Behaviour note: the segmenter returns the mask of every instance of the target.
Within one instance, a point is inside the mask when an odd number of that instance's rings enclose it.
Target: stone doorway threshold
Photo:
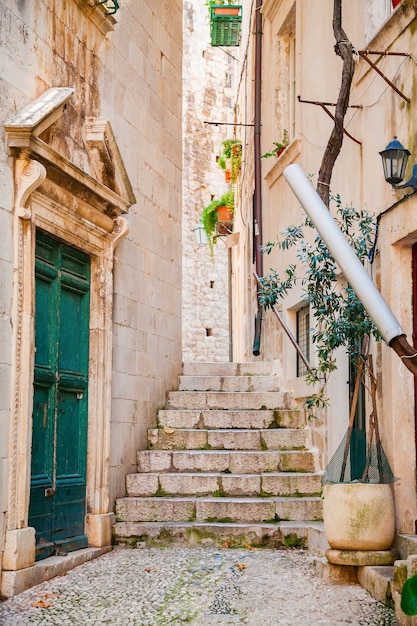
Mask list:
[[[112,550],[112,546],[107,546],[98,548],[86,548],[69,553],[65,556],[53,556],[35,563],[33,566],[20,570],[14,571],[3,571],[1,577],[1,584],[0,595],[2,599],[7,599],[47,580],[63,574],[72,569],[103,554]]]

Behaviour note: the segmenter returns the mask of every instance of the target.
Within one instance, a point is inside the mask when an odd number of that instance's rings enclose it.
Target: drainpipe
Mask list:
[[[254,94],[255,98],[254,105],[254,204],[253,208],[254,222],[254,234],[253,241],[255,256],[255,269],[256,273],[259,277],[263,277],[263,259],[260,247],[262,244],[262,208],[261,177],[260,133],[261,127],[261,89],[262,67],[262,17],[261,12],[262,4],[262,0],[256,0],[255,15],[255,63]],[[259,302],[259,289],[257,285],[258,307],[255,323],[255,333],[253,347],[253,352],[254,356],[259,356],[260,352],[262,308]]]
[[[378,290],[354,251],[345,238],[335,221],[299,165],[293,164],[284,169],[284,177],[298,199],[351,286],[386,342],[400,357],[410,371],[417,375],[417,356],[415,348],[407,342],[404,331]]]

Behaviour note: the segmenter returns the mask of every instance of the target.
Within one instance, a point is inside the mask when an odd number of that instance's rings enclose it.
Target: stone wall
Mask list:
[[[216,243],[212,258],[207,245],[197,246],[193,230],[199,221],[202,210],[211,200],[213,196],[220,197],[227,189],[223,172],[216,162],[216,157],[220,155],[223,140],[233,136],[233,126],[221,125],[217,126],[204,123],[217,121],[225,123],[233,121],[232,85],[235,80],[235,62],[232,57],[239,53],[236,48],[220,49],[210,45],[209,12],[201,0],[191,0],[184,3],[183,115],[184,145],[183,180],[183,361],[231,361],[229,309],[229,270],[228,253],[224,237]]]
[[[0,56],[0,101],[3,123],[51,87],[70,87],[74,89],[65,112],[42,136],[42,140],[93,178],[98,176],[88,159],[85,144],[85,121],[87,117],[103,117],[110,121],[136,200],[127,217],[131,232],[117,248],[114,265],[113,324],[113,378],[104,382],[111,387],[112,413],[109,438],[111,442],[108,505],[112,511],[114,498],[125,493],[124,474],[136,470],[136,451],[146,446],[146,429],[156,423],[157,410],[164,405],[166,392],[176,386],[181,364],[181,169],[182,165],[181,124],[182,3],[178,0],[138,0],[123,4],[115,16],[105,16],[106,9],[91,0],[40,0],[36,2],[0,0]],[[14,400],[12,370],[16,342],[20,342],[33,357],[33,343],[30,336],[17,337],[11,321],[12,309],[13,266],[16,256],[13,246],[13,212],[14,190],[12,164],[2,131],[0,141],[0,341],[0,553],[3,548],[8,502],[8,469],[12,459],[19,456],[9,443],[9,431],[22,428],[22,423],[10,423]],[[29,495],[28,474],[20,478],[27,490],[19,497],[28,504]],[[109,454],[102,450],[102,465],[108,468]],[[28,522],[23,517],[17,521],[21,529]],[[30,445],[30,431],[24,434]]]

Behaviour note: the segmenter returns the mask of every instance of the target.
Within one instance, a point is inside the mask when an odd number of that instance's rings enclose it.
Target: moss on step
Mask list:
[[[305,540],[294,533],[289,533],[288,535],[284,535],[283,538],[283,543],[285,547],[289,548],[300,547],[304,547],[305,543]]]

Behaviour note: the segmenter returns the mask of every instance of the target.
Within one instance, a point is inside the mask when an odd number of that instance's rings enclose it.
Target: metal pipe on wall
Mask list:
[[[254,234],[253,239],[255,262],[255,270],[257,275],[263,277],[263,258],[260,248],[262,244],[262,196],[261,187],[262,183],[261,170],[261,156],[260,143],[261,121],[261,96],[262,74],[262,16],[261,12],[262,4],[262,0],[256,0],[255,13],[255,66],[254,89],[254,197],[253,213],[254,219]],[[255,326],[255,334],[253,346],[253,354],[257,357],[260,353],[261,329],[262,308],[259,303],[258,298],[258,309]]]
[[[325,205],[298,164],[293,164],[284,169],[284,176],[331,253],[351,286],[388,345],[394,338],[405,334],[391,310],[388,306],[354,251],[346,239]]]

